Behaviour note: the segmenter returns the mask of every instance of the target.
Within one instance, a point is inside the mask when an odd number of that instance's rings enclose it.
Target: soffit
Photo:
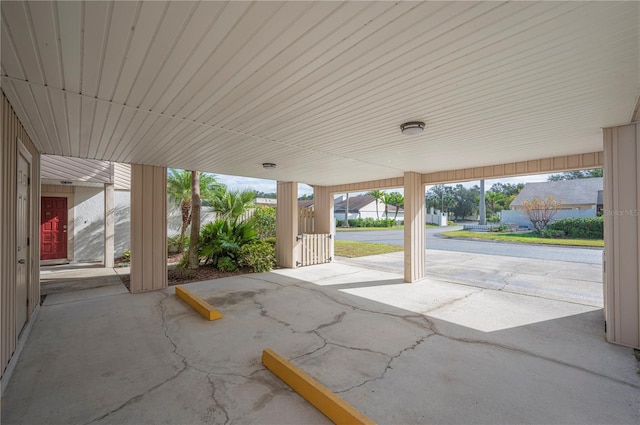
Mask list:
[[[36,145],[43,153],[119,162],[169,166],[236,175],[330,185],[402,176],[404,170],[424,173],[602,150],[601,128],[630,123],[640,88],[639,6],[638,2],[344,2],[2,2],[2,87]],[[423,134],[409,138],[399,133],[400,123],[420,119],[428,124]],[[276,170],[263,170],[262,162],[276,162]]]

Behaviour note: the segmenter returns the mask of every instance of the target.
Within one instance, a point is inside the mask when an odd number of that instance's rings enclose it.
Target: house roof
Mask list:
[[[314,200],[312,199],[310,200],[298,200],[298,207],[301,208],[309,208],[313,206],[314,204]]]
[[[531,200],[536,197],[543,198],[550,196],[564,204],[571,205],[595,205],[598,201],[598,193],[603,190],[603,178],[593,178],[545,182],[527,183],[518,196],[512,201],[511,206],[515,207],[523,205],[525,200]]]
[[[349,196],[349,213],[358,213],[363,208],[375,202],[375,198],[369,195],[360,195],[356,196]],[[335,202],[334,207],[335,212],[345,211],[346,205],[346,199],[342,199],[341,201]],[[378,205],[380,212],[384,211],[384,204],[381,200]]]
[[[2,89],[40,153],[128,163],[156,165],[325,186],[402,177],[405,171],[427,173],[602,151],[602,128],[633,122],[640,82],[638,38],[640,2],[245,2],[208,1],[198,2],[53,2],[2,1]],[[426,122],[425,132],[412,136],[401,135],[400,124],[418,120]],[[266,162],[276,163],[276,168],[262,168]]]

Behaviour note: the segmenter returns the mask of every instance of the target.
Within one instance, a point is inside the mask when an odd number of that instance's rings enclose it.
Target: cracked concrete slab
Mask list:
[[[174,295],[174,288],[144,294],[110,293],[101,288],[74,292],[74,296],[50,295],[42,308],[2,400],[2,424],[76,423],[81,424],[199,423],[210,424],[311,424],[330,423],[325,417],[260,364],[262,349],[271,347],[380,424],[411,423],[585,423],[636,424],[640,422],[640,379],[632,350],[604,342],[601,307],[506,291],[503,277],[496,273],[495,282],[482,286],[431,278],[412,284],[403,284],[401,274],[348,263],[334,263],[292,270],[285,269],[190,284],[186,287],[221,311],[223,319],[209,323]],[[493,266],[484,259],[483,270],[506,267],[500,258]]]

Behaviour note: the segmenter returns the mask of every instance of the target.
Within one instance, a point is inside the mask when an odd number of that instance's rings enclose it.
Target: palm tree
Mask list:
[[[240,190],[230,191],[227,190],[223,192],[208,198],[214,211],[218,214],[218,217],[224,219],[232,224],[236,224],[241,217],[251,208],[254,206],[255,192],[248,190],[238,191]]]
[[[182,224],[179,242],[180,249],[184,249],[184,241],[186,230],[191,221],[191,182],[192,172],[186,170],[168,169],[167,192],[169,200],[180,206],[182,218]],[[223,184],[219,183],[214,175],[200,172],[199,175],[200,185],[199,183],[201,197],[209,197],[225,188]]]
[[[393,198],[392,194],[384,192],[383,193],[382,199],[385,205],[385,209],[384,211],[385,215],[385,219],[389,219],[388,212],[388,208],[393,202]]]
[[[401,193],[397,192],[392,192],[390,195],[390,204],[396,207],[395,208],[394,222],[397,218],[397,216],[400,208],[404,207],[404,197]]]
[[[368,195],[374,198],[376,202],[376,211],[377,219],[379,219],[379,214],[378,207],[379,201],[383,199],[385,193],[380,190],[374,190],[367,192],[367,196]]]

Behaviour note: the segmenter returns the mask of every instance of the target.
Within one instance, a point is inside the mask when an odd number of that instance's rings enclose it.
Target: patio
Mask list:
[[[640,420],[640,378],[632,349],[605,343],[601,301],[558,300],[496,284],[505,276],[486,272],[496,267],[508,273],[509,259],[492,255],[493,260],[476,257],[467,259],[468,275],[456,274],[454,283],[435,276],[413,284],[402,283],[402,275],[394,270],[393,257],[363,265],[343,262],[188,284],[188,288],[219,309],[224,318],[208,323],[174,295],[174,288],[133,295],[117,285],[49,295],[43,304],[2,401],[2,423],[14,423],[245,423],[330,423],[327,419],[260,364],[261,351],[269,347],[293,362],[378,423],[577,423],[637,424]],[[585,266],[577,263],[529,262],[527,271],[510,277],[521,289],[525,280],[539,281],[535,268],[559,274]],[[597,290],[591,270],[572,277],[576,289],[582,282],[589,293]],[[445,253],[435,258],[439,272],[454,274]],[[377,262],[387,270],[372,268]],[[483,275],[471,273],[484,268]]]

